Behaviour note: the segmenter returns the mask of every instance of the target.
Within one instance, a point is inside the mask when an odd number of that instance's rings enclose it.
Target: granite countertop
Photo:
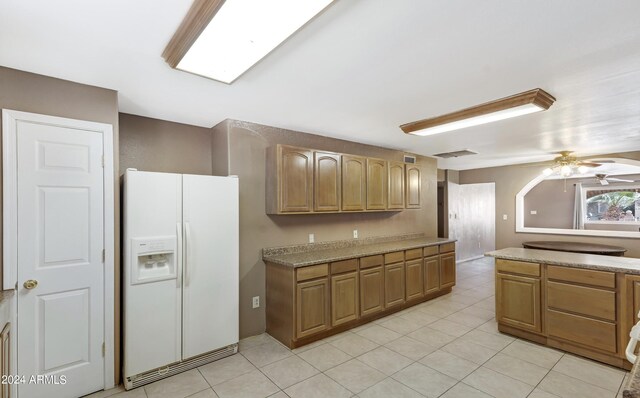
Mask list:
[[[640,274],[640,259],[599,255],[576,253],[520,248],[507,248],[486,253],[484,255],[502,259],[531,262],[580,268],[617,272],[621,272],[631,274]]]
[[[325,248],[321,250],[311,250],[300,252],[277,254],[270,255],[263,253],[263,260],[273,263],[294,267],[301,267],[337,261],[354,258],[405,250],[454,242],[457,241],[455,239],[433,238],[420,237],[411,239],[402,239],[368,244],[356,245],[349,247]]]

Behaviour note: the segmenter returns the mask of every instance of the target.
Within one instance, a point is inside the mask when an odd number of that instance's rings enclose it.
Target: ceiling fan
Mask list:
[[[553,165],[543,170],[543,174],[546,176],[556,173],[563,177],[567,178],[574,174],[576,170],[579,174],[584,174],[588,172],[590,168],[595,168],[600,166],[604,163],[614,163],[610,160],[606,160],[595,162],[584,161],[578,160],[572,151],[561,151],[556,153],[560,155],[553,160]]]
[[[604,186],[609,185],[609,181],[618,182],[625,182],[627,183],[636,182],[635,180],[621,179],[617,178],[609,177],[605,174],[595,174],[596,179],[600,184]]]

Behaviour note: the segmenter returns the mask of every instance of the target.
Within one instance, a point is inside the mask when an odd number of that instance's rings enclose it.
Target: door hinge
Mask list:
[[[105,159],[104,155],[102,156],[101,157],[101,165],[104,169],[105,165]]]
[[[104,248],[102,251],[102,262],[105,263],[106,259],[106,252]]]
[[[102,345],[102,355],[104,358],[106,350],[105,342],[103,342]]]

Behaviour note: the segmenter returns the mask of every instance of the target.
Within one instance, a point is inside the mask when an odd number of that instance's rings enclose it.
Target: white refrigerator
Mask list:
[[[124,385],[129,389],[190,369],[237,352],[239,336],[239,191],[238,178],[146,172],[128,169],[124,178],[124,238],[123,275]]]

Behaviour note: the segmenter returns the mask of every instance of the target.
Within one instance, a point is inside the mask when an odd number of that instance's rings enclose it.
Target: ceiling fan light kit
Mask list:
[[[568,178],[577,173],[583,175],[588,173],[590,169],[599,167],[604,163],[614,163],[610,160],[603,160],[596,162],[578,160],[576,156],[572,155],[572,151],[563,151],[559,152],[560,155],[553,160],[554,165],[544,169],[542,173],[545,177],[549,177],[555,174],[562,176],[560,177]],[[606,174],[595,174],[596,178],[604,185],[603,181],[606,182]],[[617,180],[621,182],[626,180]]]
[[[423,136],[433,135],[488,123],[547,110],[555,101],[554,97],[540,88],[531,90],[450,113],[444,115],[403,124],[399,127],[407,134]]]

